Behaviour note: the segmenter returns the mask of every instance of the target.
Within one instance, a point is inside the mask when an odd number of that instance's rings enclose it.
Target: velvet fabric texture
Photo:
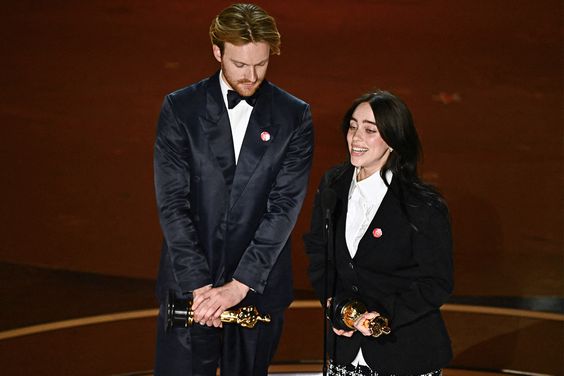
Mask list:
[[[173,290],[177,298],[191,298],[192,291],[206,285],[220,286],[235,279],[252,288],[239,306],[255,305],[262,314],[284,310],[292,300],[290,237],[306,193],[313,150],[313,131],[309,106],[267,81],[263,82],[256,95],[256,101],[244,138],[237,164],[235,164],[233,141],[227,110],[222,96],[217,72],[212,77],[167,95],[164,100],[159,120],[154,152],[155,185],[160,223],[164,236],[157,282],[157,296],[163,303],[169,290]],[[171,358],[190,355],[156,351],[157,355]]]

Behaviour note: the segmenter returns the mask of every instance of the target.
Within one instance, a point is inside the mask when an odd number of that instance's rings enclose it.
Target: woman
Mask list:
[[[446,204],[437,191],[418,178],[417,167],[421,152],[420,142],[409,110],[403,102],[389,92],[379,91],[360,96],[345,114],[342,127],[347,142],[350,160],[344,164],[328,171],[323,179],[316,196],[310,232],[304,238],[310,262],[309,275],[317,294],[323,302],[326,296],[336,302],[352,297],[365,304],[368,310],[354,324],[354,330],[346,331],[334,328],[329,334],[329,375],[439,375],[452,356],[450,341],[439,310],[452,292],[452,252],[450,224]],[[327,250],[325,214],[321,198],[326,190],[334,190],[338,199],[332,212],[334,240],[334,254],[328,256],[328,267],[325,268]],[[366,323],[377,316],[381,316],[389,320],[390,334],[373,337]],[[329,292],[325,294],[325,280],[327,276]]]

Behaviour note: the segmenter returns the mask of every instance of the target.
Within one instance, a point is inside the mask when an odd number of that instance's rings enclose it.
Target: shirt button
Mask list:
[[[352,291],[356,293],[357,291],[358,293],[358,289],[359,290],[357,286],[353,285],[352,287]]]
[[[348,264],[350,269],[353,270],[354,268],[354,266],[352,262],[351,262]]]

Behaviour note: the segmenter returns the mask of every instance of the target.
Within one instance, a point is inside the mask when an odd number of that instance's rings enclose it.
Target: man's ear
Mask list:
[[[214,57],[215,57],[217,61],[221,63],[222,61],[222,54],[220,49],[219,46],[218,46],[214,44],[212,47]]]

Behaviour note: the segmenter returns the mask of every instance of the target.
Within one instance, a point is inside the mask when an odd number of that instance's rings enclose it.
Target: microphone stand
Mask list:
[[[327,304],[327,301],[329,297],[329,262],[334,260],[334,245],[333,226],[332,215],[336,202],[336,194],[334,190],[328,188],[324,196],[324,214],[325,230],[327,245],[324,261],[324,279],[323,322],[323,364],[322,371],[323,376],[327,376],[327,339],[328,335],[327,320],[329,316],[329,308]]]

